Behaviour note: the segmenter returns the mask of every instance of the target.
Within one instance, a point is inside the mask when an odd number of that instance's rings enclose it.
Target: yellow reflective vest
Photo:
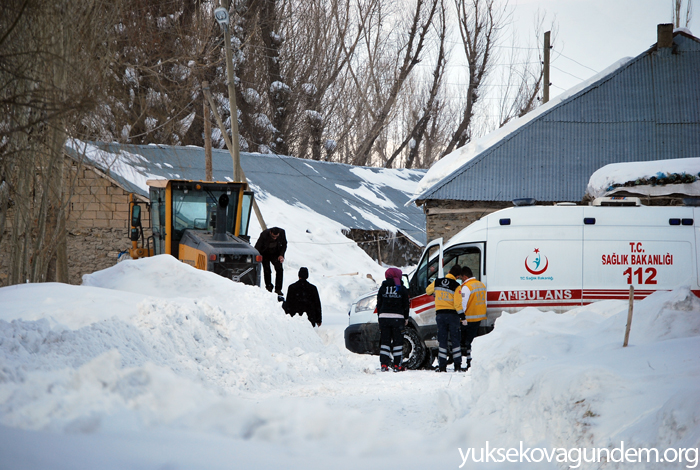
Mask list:
[[[475,278],[471,277],[463,283],[461,288],[462,306],[465,313],[465,317],[468,322],[475,322],[485,320],[487,307],[486,302],[486,288],[484,284]]]
[[[426,288],[426,294],[435,296],[435,307],[436,313],[454,313],[459,314],[463,313],[462,298],[460,291],[460,286],[455,277],[451,274],[447,274],[444,278],[438,278]]]

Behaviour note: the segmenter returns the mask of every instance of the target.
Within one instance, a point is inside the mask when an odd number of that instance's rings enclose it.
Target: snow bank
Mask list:
[[[651,178],[663,180],[667,175],[691,175],[695,181],[700,174],[700,158],[683,158],[641,162],[616,163],[603,166],[591,175],[587,188],[587,193],[594,198],[613,193],[616,189],[633,191],[653,195],[658,195],[678,193],[692,195],[700,195],[700,184],[696,181],[691,184],[672,184],[651,187],[650,183],[629,187],[623,187],[627,183],[643,183]]]
[[[658,292],[635,304],[629,347],[622,347],[627,316],[627,302],[608,301],[590,305],[562,314],[529,309],[499,318],[493,332],[474,341],[471,380],[462,382],[456,392],[447,393],[443,401],[451,404],[456,434],[454,445],[484,447],[484,441],[490,440],[491,446],[517,447],[521,440],[526,445],[555,448],[590,447],[617,447],[622,440],[630,447],[697,447],[700,443],[700,326],[700,300],[686,287],[670,292]],[[649,464],[649,468],[658,468],[658,464]]]
[[[294,413],[282,412],[272,429],[265,428],[276,408],[243,406],[238,398],[280,389],[316,375],[339,377],[361,369],[350,355],[333,345],[327,346],[305,318],[286,316],[275,296],[257,287],[247,286],[193,268],[166,255],[120,263],[84,278],[84,286],[39,284],[0,289],[0,305],[14,305],[23,297],[23,309],[5,309],[0,325],[0,424],[21,428],[88,432],[106,425],[103,420],[124,419],[149,424],[165,424],[185,418],[203,427],[227,425],[226,435],[247,436],[259,432],[268,437],[297,433],[323,433],[332,419],[311,420],[301,428],[294,423]],[[224,409],[233,409],[233,416],[216,419]],[[315,416],[330,414],[322,409]],[[72,303],[72,308],[54,307]]]
[[[344,226],[317,213],[300,203],[293,206],[286,204],[278,198],[265,193],[260,199],[256,198],[261,210],[266,216],[267,227],[277,226],[285,229],[288,243],[284,266],[284,291],[285,295],[289,285],[298,280],[298,269],[303,266],[309,269],[309,282],[317,286],[322,302],[324,324],[330,324],[347,326],[349,309],[351,301],[363,294],[370,292],[379,286],[374,280],[384,280],[384,268],[371,259],[358,245],[343,234]],[[262,230],[257,219],[251,216],[249,233],[254,234],[250,242],[254,245]]]

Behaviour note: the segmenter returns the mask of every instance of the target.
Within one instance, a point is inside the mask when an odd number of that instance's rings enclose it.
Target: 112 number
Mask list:
[[[623,273],[627,278],[627,284],[632,284],[633,275],[637,277],[637,284],[658,284],[655,278],[657,274],[657,270],[655,268],[651,267],[645,269],[644,273],[648,274],[648,277],[643,282],[643,269],[644,268],[640,267],[633,272],[631,267],[628,267]]]

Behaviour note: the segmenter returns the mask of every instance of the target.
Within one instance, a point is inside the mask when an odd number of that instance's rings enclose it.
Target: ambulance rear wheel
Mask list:
[[[418,334],[414,329],[407,327],[403,333],[404,340],[403,349],[403,361],[402,363],[405,368],[413,370],[418,369],[423,364],[427,352],[424,344]]]

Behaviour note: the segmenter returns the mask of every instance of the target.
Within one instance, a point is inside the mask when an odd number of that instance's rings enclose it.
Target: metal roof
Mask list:
[[[414,205],[405,206],[417,182],[423,177],[425,170],[414,170],[362,167],[273,155],[241,153],[241,164],[250,185],[256,192],[256,198],[260,201],[272,195],[291,205],[302,204],[350,229],[383,230],[393,226],[422,246],[426,244],[425,217],[422,210]],[[204,148],[191,146],[181,147],[158,145],[135,145],[91,142],[86,145],[87,151],[82,151],[80,143],[75,146],[67,145],[66,150],[71,157],[81,160],[84,152],[89,163],[103,171],[129,191],[148,196],[145,183],[147,179],[182,179],[201,180],[205,178]],[[220,181],[231,181],[233,173],[232,158],[227,150],[212,149],[213,179]],[[407,186],[406,190],[402,191],[391,185],[392,180],[397,187]]]
[[[700,43],[697,38],[680,33],[674,33],[674,48],[652,48],[528,122],[487,149],[423,192],[416,200],[509,201],[516,198],[531,197],[541,201],[580,201],[584,196],[590,175],[602,166],[613,163],[696,157],[700,155]]]

